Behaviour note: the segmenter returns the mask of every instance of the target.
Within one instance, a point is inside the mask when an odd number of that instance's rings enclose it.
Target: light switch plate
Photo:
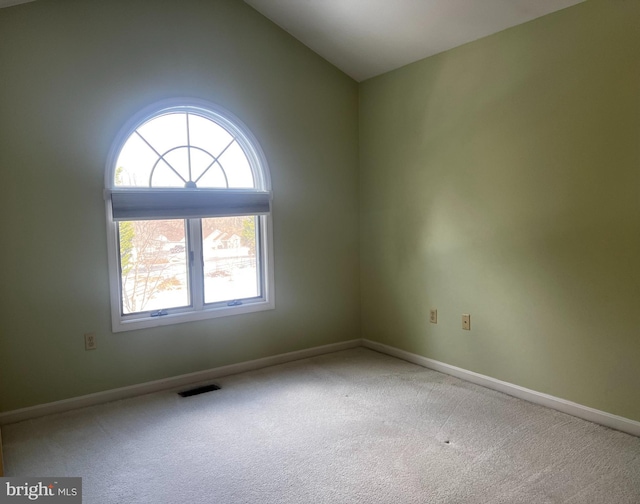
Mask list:
[[[430,312],[430,318],[429,316],[430,323],[437,324],[437,309],[431,309]]]
[[[463,314],[462,317],[462,329],[466,330],[470,330],[470,314]]]

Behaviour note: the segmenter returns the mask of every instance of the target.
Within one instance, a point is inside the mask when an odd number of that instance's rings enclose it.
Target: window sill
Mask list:
[[[237,306],[225,306],[205,309],[200,311],[188,311],[180,312],[159,316],[150,316],[130,318],[117,317],[112,320],[112,330],[114,333],[183,323],[244,314],[274,309],[276,304],[272,301],[267,301],[262,300]]]

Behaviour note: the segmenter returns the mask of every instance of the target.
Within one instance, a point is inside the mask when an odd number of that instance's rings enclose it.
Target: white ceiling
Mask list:
[[[250,5],[284,29],[314,51],[358,81],[369,78],[418,60],[550,13],[579,3],[585,0],[244,0]]]
[[[586,0],[243,0],[358,82],[449,49],[564,8],[580,3]],[[0,0],[0,8],[29,2],[34,0]]]

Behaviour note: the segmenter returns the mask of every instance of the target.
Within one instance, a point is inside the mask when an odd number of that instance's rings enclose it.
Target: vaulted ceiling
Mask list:
[[[579,3],[586,0],[243,0],[358,82],[432,55]],[[29,2],[35,0],[0,0],[0,8]]]
[[[249,4],[313,50],[358,81],[377,75],[429,56],[579,3],[584,0],[244,0]]]

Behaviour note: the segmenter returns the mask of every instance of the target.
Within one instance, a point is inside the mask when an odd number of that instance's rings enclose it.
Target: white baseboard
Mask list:
[[[602,411],[529,389],[480,374],[418,355],[390,346],[369,340],[363,338],[362,345],[370,349],[440,372],[534,403],[553,409],[608,427],[640,437],[640,422],[618,416]]]
[[[415,354],[387,345],[365,339],[357,339],[336,343],[268,357],[135,385],[44,404],[26,408],[0,413],[0,426],[42,416],[155,392],[188,386],[226,376],[362,346],[437,371],[534,403],[539,404],[608,427],[640,437],[640,422],[625,418],[506,382]]]
[[[0,413],[0,426],[46,415],[63,412],[84,407],[175,388],[182,387],[222,377],[325,354],[362,346],[362,340],[356,339],[348,341],[325,345],[244,362],[144,383],[105,391],[82,396]]]

